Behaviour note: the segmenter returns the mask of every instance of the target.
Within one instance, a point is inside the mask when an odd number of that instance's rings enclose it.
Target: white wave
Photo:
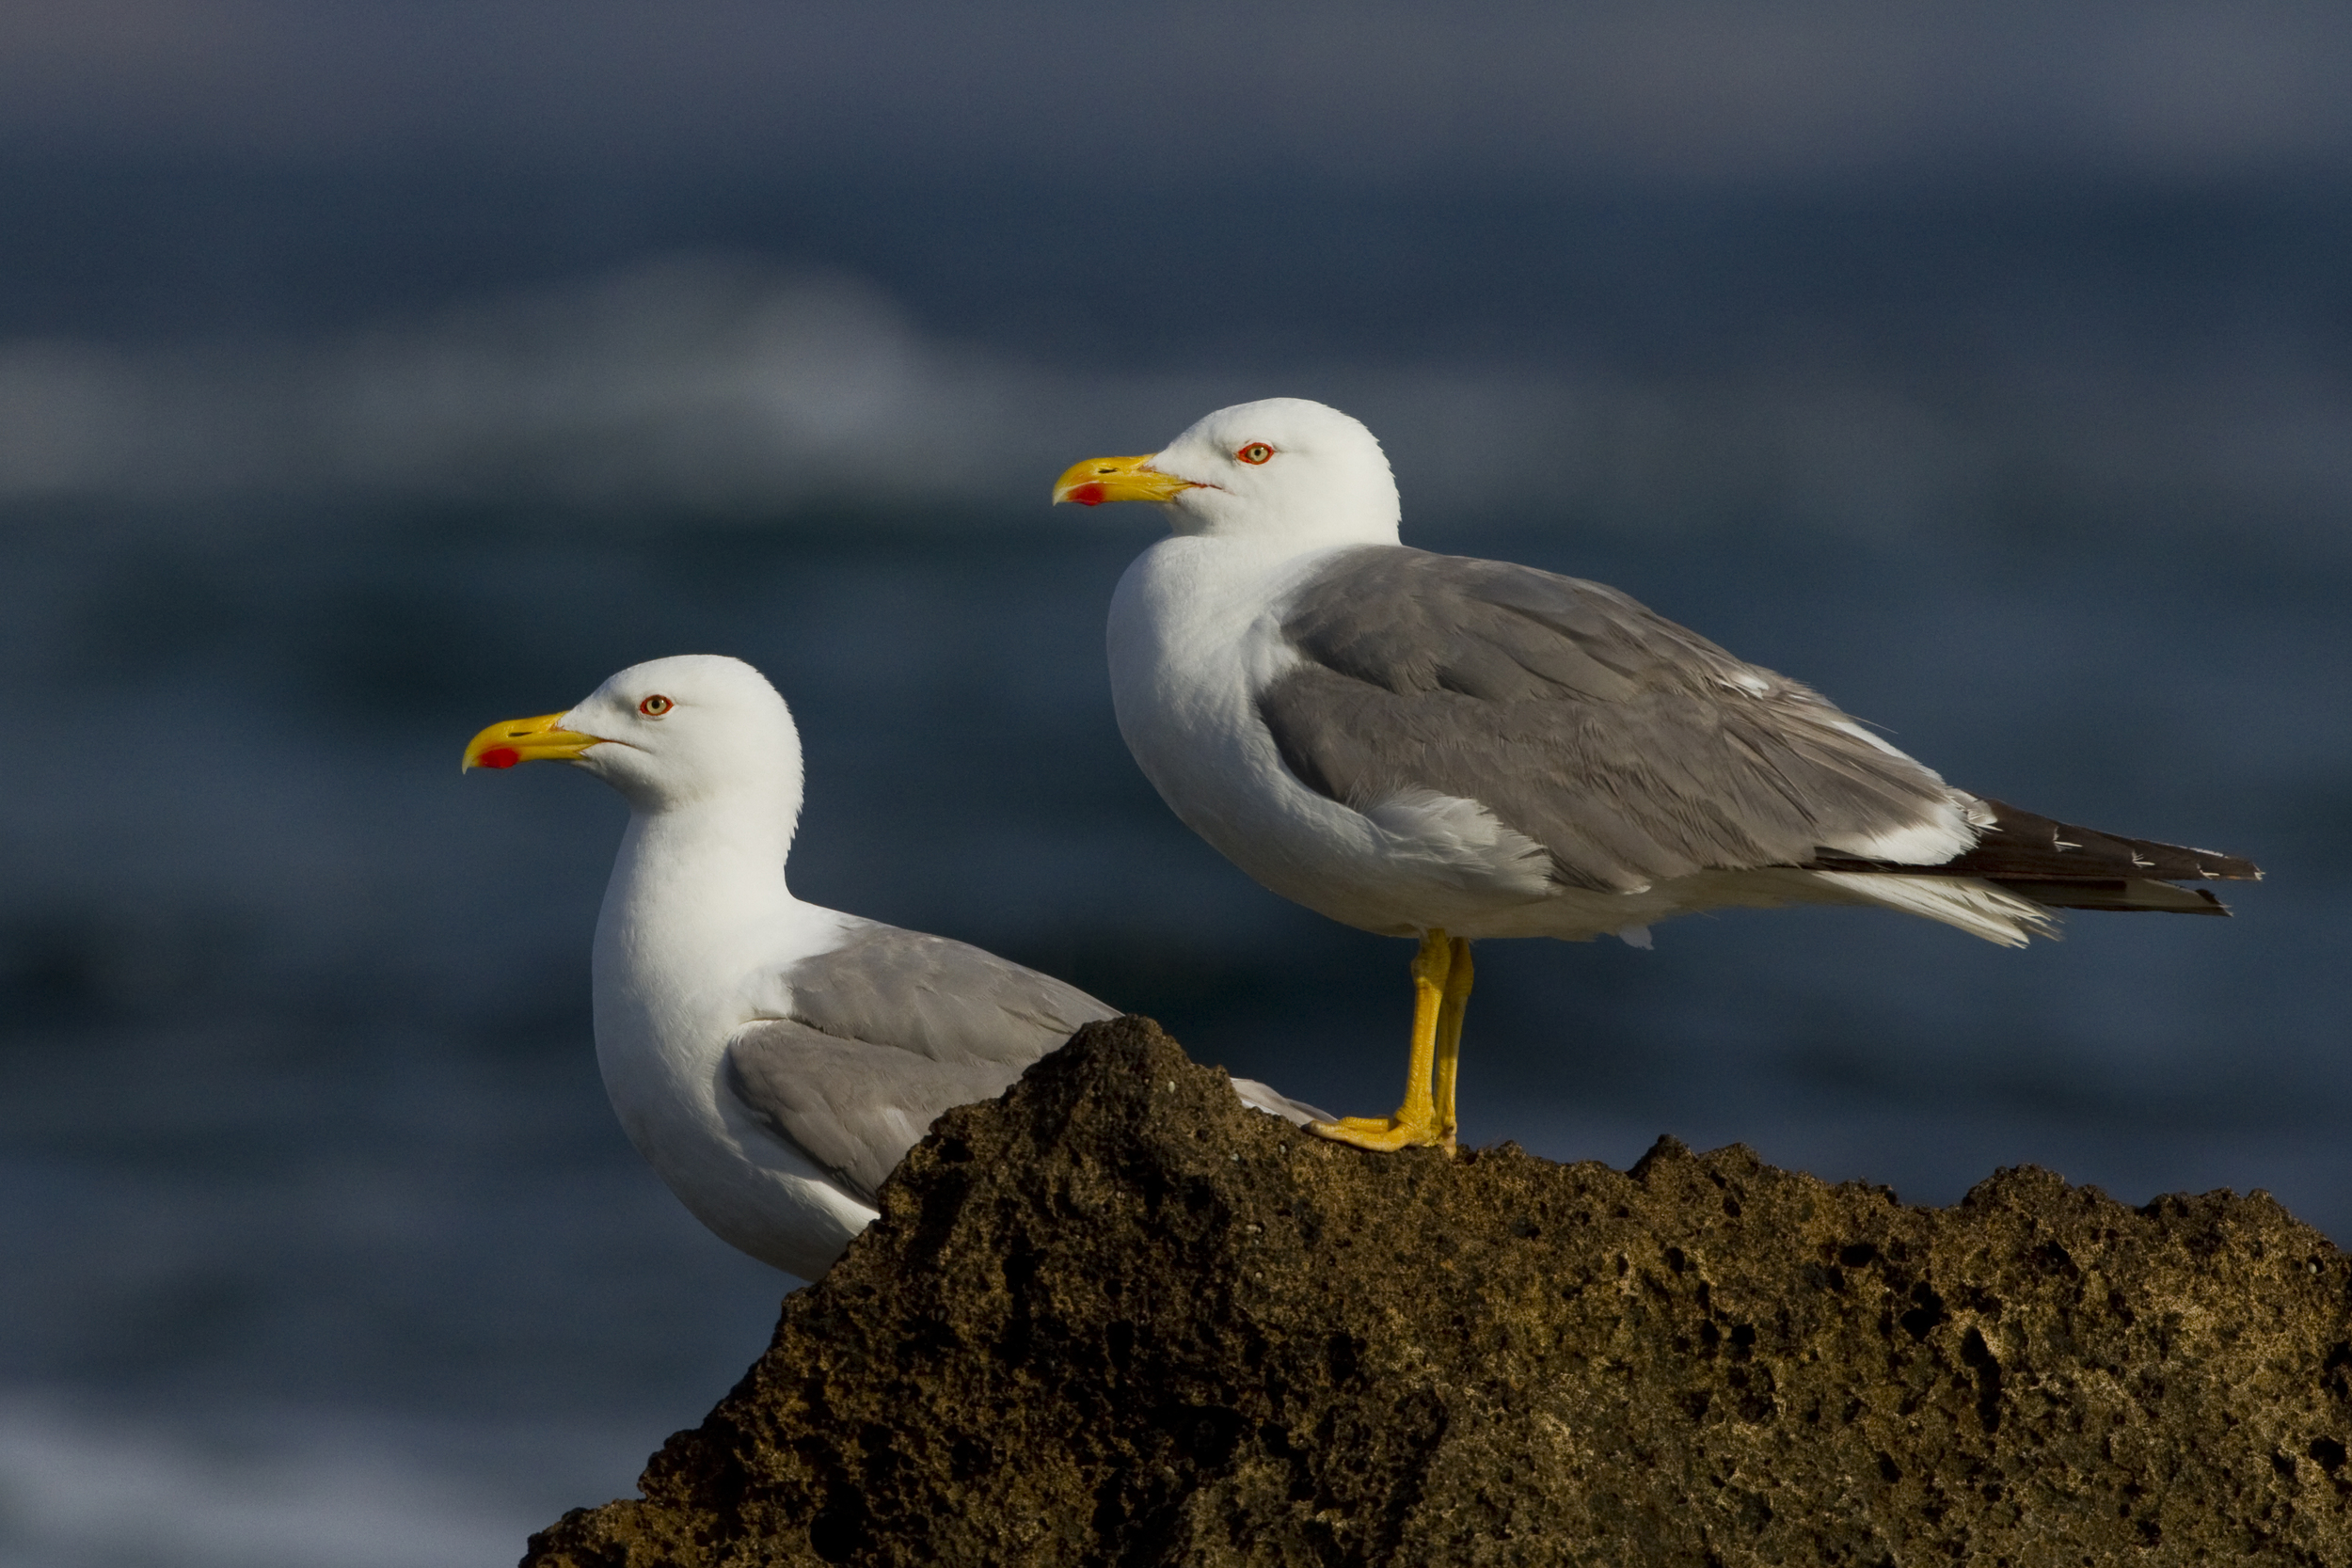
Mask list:
[[[1971,526],[2025,487],[2082,501],[2070,512],[2150,522],[2153,511],[2241,529],[2253,518],[2337,516],[2352,499],[2352,399],[2285,350],[2278,363],[2185,364],[2168,378],[2073,350],[2062,376],[2000,344],[1944,396],[1871,364],[1756,363],[1645,380],[1568,363],[1550,367],[1300,359],[1165,374],[1039,364],[920,333],[882,293],[850,277],[780,270],[742,258],[684,256],[575,283],[316,340],[123,347],[60,340],[0,341],[0,499],[380,497],[516,503],[589,514],[670,508],[764,517],[815,503],[1041,510],[1051,475],[1089,451],[1145,450],[1219,404],[1277,393],[1317,396],[1363,417],[1390,446],[1417,517],[1498,507],[1577,525],[1703,529],[1743,525],[1763,513],[1851,533],[1915,537]]]

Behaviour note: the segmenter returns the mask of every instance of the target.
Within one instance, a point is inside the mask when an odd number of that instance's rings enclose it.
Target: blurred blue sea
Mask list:
[[[1946,1204],[1998,1166],[2034,1162],[2137,1202],[2162,1192],[2263,1188],[2340,1241],[2352,1240],[2352,154],[2334,108],[2262,157],[2116,154],[1950,114],[1878,164],[1724,122],[1650,164],[1549,165],[1470,113],[1381,180],[1268,109],[1275,157],[1241,156],[1195,121],[1107,119],[1106,151],[941,99],[936,126],[874,130],[871,156],[756,160],[574,145],[520,151],[478,124],[255,153],[227,110],[190,135],[68,134],[0,93],[0,653],[12,675],[0,800],[0,1566],[497,1563],[563,1509],[622,1495],[667,1432],[696,1420],[761,1350],[787,1281],[706,1235],[636,1161],[605,1105],[588,1038],[587,943],[624,809],[595,782],[553,768],[459,777],[459,748],[484,722],[565,707],[623,664],[677,651],[730,652],[766,669],[802,721],[810,788],[791,878],[803,897],[979,942],[1162,1020],[1194,1053],[1341,1110],[1391,1105],[1406,1011],[1406,944],[1337,928],[1255,888],[1165,812],[1113,727],[1100,642],[1110,587],[1155,527],[1141,508],[1049,511],[1050,480],[1078,456],[1152,450],[1212,406],[1269,394],[1316,396],[1364,417],[1396,460],[1411,543],[1595,577],[1836,699],[1960,784],[2092,826],[2251,855],[2271,879],[2226,891],[2235,920],[2074,915],[2064,941],[2019,954],[1868,911],[1735,913],[1659,927],[1655,945],[1486,944],[1461,1088],[1469,1137],[1625,1166],[1660,1132]],[[1478,96],[1460,84],[1395,110],[1432,126]],[[2155,97],[2226,150],[2226,114]],[[2336,36],[2263,60],[2341,57]]]

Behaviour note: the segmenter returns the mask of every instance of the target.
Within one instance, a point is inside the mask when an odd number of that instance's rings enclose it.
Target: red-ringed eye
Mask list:
[[[675,705],[667,696],[656,694],[646,697],[638,705],[639,712],[649,718],[660,718]]]
[[[1263,442],[1253,442],[1238,450],[1235,454],[1239,461],[1252,465],[1261,465],[1268,461],[1275,453],[1275,449]]]

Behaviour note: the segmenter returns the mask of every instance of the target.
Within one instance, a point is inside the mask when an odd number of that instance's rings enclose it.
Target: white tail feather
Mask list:
[[[2057,938],[2057,918],[2044,907],[1978,879],[1820,871],[1809,875],[1856,899],[1937,921],[2002,945],[2022,948],[2035,936]]]

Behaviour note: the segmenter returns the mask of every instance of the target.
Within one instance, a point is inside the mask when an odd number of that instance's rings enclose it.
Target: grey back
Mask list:
[[[1928,768],[1840,726],[1855,722],[1810,689],[1735,657],[1612,588],[1515,564],[1375,545],[1343,554],[1293,596],[1281,626],[1303,661],[1259,694],[1258,708],[1289,768],[1310,788],[1360,810],[1409,789],[1475,800],[1549,852],[1552,878],[1563,885],[1622,893],[1697,871],[1804,864],[1821,845],[1919,825],[1950,799],[1947,786]]]

